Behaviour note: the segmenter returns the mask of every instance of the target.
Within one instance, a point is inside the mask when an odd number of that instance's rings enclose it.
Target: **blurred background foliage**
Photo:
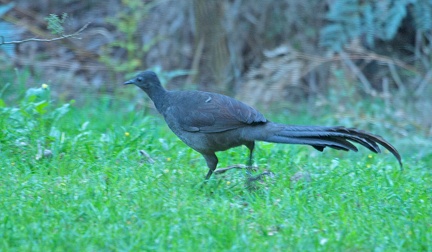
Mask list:
[[[398,131],[399,135],[405,136],[414,131],[430,137],[432,133],[432,92],[431,88],[432,68],[432,2],[428,0],[388,0],[376,1],[342,0],[319,1],[275,0],[248,1],[242,0],[183,0],[124,0],[88,1],[66,0],[12,1],[0,0],[0,35],[5,42],[35,37],[42,38],[56,37],[50,30],[46,21],[53,13],[61,19],[65,34],[73,33],[86,24],[91,23],[76,40],[72,38],[46,43],[31,42],[13,45],[0,45],[0,89],[4,104],[10,103],[25,96],[25,88],[50,84],[53,97],[65,102],[74,99],[77,107],[87,99],[101,96],[129,100],[132,106],[149,106],[143,95],[131,89],[123,89],[121,83],[139,70],[151,68],[159,72],[165,85],[169,81],[169,88],[180,89],[192,88],[219,92],[234,96],[263,110],[304,112],[305,108],[312,114],[322,116],[324,111],[333,111],[332,116],[338,122],[345,122],[354,126],[377,123]],[[25,87],[9,84],[24,83]]]

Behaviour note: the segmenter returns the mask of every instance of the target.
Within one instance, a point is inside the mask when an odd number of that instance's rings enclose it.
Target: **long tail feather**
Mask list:
[[[264,141],[280,143],[301,144],[310,145],[319,151],[323,151],[325,147],[348,151],[348,150],[357,151],[357,149],[350,141],[358,143],[367,148],[371,151],[377,153],[381,152],[379,145],[383,146],[395,156],[401,167],[403,167],[400,154],[395,147],[381,137],[364,131],[352,128],[346,128],[341,126],[335,127],[307,126],[296,126],[276,124],[274,134],[269,136],[267,135]]]

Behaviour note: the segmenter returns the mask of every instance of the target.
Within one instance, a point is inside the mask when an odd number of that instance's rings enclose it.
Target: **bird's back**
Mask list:
[[[198,91],[171,91],[167,93],[167,105],[164,111],[160,111],[164,116],[168,123],[175,121],[181,129],[190,132],[215,133],[227,131],[243,127],[248,125],[261,124],[267,122],[266,118],[259,112],[253,108],[245,104],[230,97],[223,95],[214,93]]]

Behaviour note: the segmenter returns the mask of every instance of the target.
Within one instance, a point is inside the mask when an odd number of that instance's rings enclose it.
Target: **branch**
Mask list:
[[[214,172],[215,174],[219,174],[224,173],[229,170],[234,169],[245,169],[249,168],[248,166],[241,164],[234,164],[236,165],[231,165],[227,167],[223,168],[216,169]],[[253,167],[249,167],[253,170],[257,170],[258,167],[256,166],[251,166]]]
[[[354,63],[345,53],[346,52],[341,51],[340,54],[341,59],[345,62],[345,63],[357,77],[363,85],[364,91],[369,94],[371,94],[372,88],[371,84],[370,83],[366,77],[362,72]]]
[[[139,150],[139,153],[148,159],[146,160],[151,164],[155,163],[155,162],[147,152],[143,150]]]
[[[33,38],[22,40],[15,41],[11,41],[5,42],[3,36],[0,36],[0,47],[1,45],[14,44],[19,44],[27,42],[50,42],[64,39],[72,37],[76,37],[78,35],[87,28],[90,23],[87,23],[81,28],[75,32],[71,34],[63,35],[62,36],[50,39],[43,39]]]

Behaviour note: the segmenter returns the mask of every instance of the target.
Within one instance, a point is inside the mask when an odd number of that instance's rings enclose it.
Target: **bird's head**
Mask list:
[[[155,86],[159,86],[161,85],[159,79],[156,74],[152,71],[148,70],[140,73],[134,78],[125,82],[124,81],[124,85],[133,84],[139,87],[144,90],[148,90]]]

